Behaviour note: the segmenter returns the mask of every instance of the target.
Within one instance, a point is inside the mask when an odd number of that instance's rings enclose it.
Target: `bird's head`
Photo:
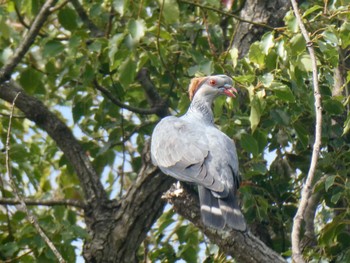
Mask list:
[[[192,78],[189,88],[189,95],[191,102],[195,95],[198,96],[210,96],[215,97],[222,94],[231,97],[236,97],[237,91],[233,86],[233,79],[225,75],[214,75],[212,76],[202,77]]]

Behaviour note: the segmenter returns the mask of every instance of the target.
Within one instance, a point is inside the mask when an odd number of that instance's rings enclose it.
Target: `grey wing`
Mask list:
[[[157,125],[152,134],[151,149],[152,162],[159,167],[163,172],[174,177],[179,180],[195,183],[211,189],[211,190],[220,192],[224,190],[224,186],[220,180],[215,180],[213,176],[208,171],[206,160],[209,154],[209,144],[208,139],[203,129],[198,126],[188,122],[182,119],[171,116],[165,118]]]
[[[220,180],[225,186],[224,191],[220,192],[213,192],[213,195],[217,197],[217,198],[226,197],[231,190],[234,194],[239,187],[240,181],[239,172],[238,161],[235,144],[229,137],[220,131],[213,127],[212,129],[207,132],[207,135],[209,143],[209,147],[210,151],[209,156],[206,161],[209,168],[209,172],[214,178],[214,180]]]

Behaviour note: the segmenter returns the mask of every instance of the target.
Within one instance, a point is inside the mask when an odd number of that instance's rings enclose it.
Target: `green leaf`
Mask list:
[[[128,29],[131,35],[133,44],[138,43],[140,40],[145,34],[145,29],[146,29],[144,20],[140,19],[134,20],[135,19],[130,19],[128,25]]]
[[[115,57],[115,55],[119,49],[120,44],[124,38],[125,35],[121,33],[114,35],[109,41],[108,56],[110,61],[110,65],[112,65],[110,69],[111,70],[115,69],[117,67],[114,67]]]
[[[261,82],[264,86],[265,87],[271,87],[269,86],[273,83],[274,77],[274,75],[270,73],[268,73],[264,74],[261,78],[259,78]]]
[[[64,50],[64,46],[60,41],[52,40],[48,42],[47,42],[45,46],[44,47],[43,52],[43,56],[46,57],[51,58],[49,57],[54,57],[60,54]]]
[[[250,104],[251,107],[249,119],[250,120],[250,124],[252,131],[253,132],[254,132],[260,122],[260,120],[262,113],[262,106],[260,100],[260,99],[258,96],[254,95]]]
[[[272,90],[274,93],[278,98],[287,102],[295,102],[295,98],[292,92],[289,87],[280,83],[276,82],[274,82],[273,85],[271,85]]]
[[[333,195],[332,194],[331,201],[333,204],[337,204],[340,199],[343,195],[343,193],[341,192],[339,192],[337,193]]]
[[[327,176],[327,177],[325,181],[325,189],[327,193],[329,189],[332,185],[333,186],[336,176],[337,175],[330,175],[332,176]]]
[[[253,82],[255,80],[256,76],[254,75],[247,74],[247,75],[238,76],[234,76],[233,79],[238,82],[243,83],[249,83],[249,84]]]
[[[268,142],[267,140],[267,136],[266,132],[263,131],[259,129],[260,130],[255,130],[255,133],[254,131],[253,136],[256,140],[258,144],[258,149],[259,153],[263,153]]]
[[[290,46],[292,53],[298,55],[305,52],[306,47],[306,43],[304,37],[303,38],[302,34],[298,33],[293,36],[290,41]]]
[[[305,10],[305,12],[303,14],[303,18],[304,18],[313,13],[316,11],[321,10],[323,10],[323,7],[319,5],[312,5],[309,9]]]
[[[334,32],[330,31],[326,31],[322,33],[322,34],[325,39],[326,40],[330,43],[334,45],[332,46],[337,46],[339,45],[339,41],[337,36]]]
[[[298,67],[302,70],[308,72],[312,72],[312,63],[310,55],[305,53],[298,57],[297,64]]]
[[[269,53],[270,49],[274,47],[275,43],[273,34],[274,34],[273,32],[269,32],[264,35],[261,40],[261,45],[263,52],[267,55]]]
[[[240,143],[242,147],[246,152],[251,153],[255,156],[257,156],[259,152],[259,147],[257,142],[253,136],[249,134],[242,134],[241,138]]]
[[[323,106],[326,111],[331,114],[338,115],[339,115],[343,113],[345,109],[342,103],[336,100],[329,98],[331,99],[325,99],[323,102]]]
[[[21,73],[19,81],[23,88],[30,93],[34,93],[39,91],[39,93],[44,93],[44,87],[42,81],[42,77],[40,73],[31,68],[29,68],[27,69]]]
[[[303,124],[299,123],[294,123],[293,126],[297,135],[298,138],[302,145],[303,145],[304,149],[306,149],[308,145],[308,133]]]
[[[5,258],[9,258],[13,257],[13,256],[19,249],[19,247],[17,243],[15,242],[7,242],[4,244],[0,244],[0,254],[4,256]]]
[[[178,4],[176,0],[159,0],[159,4],[162,5],[163,3],[163,11],[162,15],[164,20],[167,24],[171,24],[176,23],[179,19],[179,17],[180,13]]]
[[[6,22],[6,18],[4,16],[0,16],[0,29],[1,27],[0,36],[1,36],[6,39],[8,39],[10,35],[10,31],[9,27]]]
[[[290,117],[286,112],[282,110],[277,109],[275,110],[271,110],[270,114],[273,120],[282,125],[287,126],[289,125],[290,121]]]
[[[342,24],[340,28],[339,36],[341,40],[341,45],[342,49],[346,49],[350,44],[350,37],[349,39],[350,31],[350,22],[347,21],[343,23]]]
[[[119,78],[120,82],[124,88],[128,88],[131,83],[133,83],[136,75],[136,63],[130,58],[126,59],[121,65],[119,69]]]
[[[87,112],[89,112],[89,110],[92,104],[92,101],[90,96],[86,97],[79,97],[75,98],[75,102],[73,106],[72,113],[74,123],[78,123],[81,118],[86,115]]]
[[[342,136],[343,136],[349,132],[350,128],[350,113],[348,113],[346,121],[344,123],[343,127],[343,131]]]
[[[250,61],[258,65],[260,67],[258,68],[263,68],[264,64],[265,55],[261,48],[259,43],[257,42],[256,42],[252,44],[249,50],[248,56]]]
[[[238,60],[238,50],[237,48],[233,48],[231,49],[230,49],[229,53],[231,57],[233,68],[236,68]]]
[[[78,26],[76,20],[77,22],[77,17],[76,13],[73,9],[66,7],[62,9],[61,9],[58,14],[58,19],[60,23],[65,29],[70,31],[75,30]]]
[[[129,0],[113,0],[113,6],[116,11],[122,16],[124,16],[126,10],[129,3]]]
[[[289,31],[293,33],[297,33],[299,29],[298,23],[297,20],[294,15],[293,11],[288,11],[284,19],[287,27]]]

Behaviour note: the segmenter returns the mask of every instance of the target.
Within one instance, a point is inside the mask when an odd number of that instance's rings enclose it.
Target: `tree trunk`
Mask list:
[[[289,0],[274,0],[270,1],[260,0],[246,0],[244,5],[240,13],[240,17],[244,20],[267,25],[271,27],[278,27],[283,25],[283,19],[286,13],[289,9],[291,5]],[[241,58],[248,53],[250,45],[254,42],[260,39],[263,34],[265,33],[267,28],[262,26],[245,22],[239,22],[238,28],[237,28],[233,43],[233,47],[237,48],[239,52],[239,57]]]

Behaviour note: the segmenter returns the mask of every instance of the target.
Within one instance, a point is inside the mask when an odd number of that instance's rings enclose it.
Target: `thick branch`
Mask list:
[[[21,92],[16,102],[16,106],[24,113],[26,117],[36,123],[41,128],[47,132],[55,141],[75,170],[81,183],[83,191],[89,205],[100,206],[102,202],[107,200],[107,197],[98,175],[92,166],[90,161],[87,155],[73,135],[70,129],[56,115],[49,111],[47,107],[39,100],[29,95],[14,83],[10,82],[11,83],[5,83],[0,86],[0,98],[6,101],[11,102],[18,92]]]
[[[321,191],[317,192],[313,192],[313,193],[309,199],[304,213],[303,218],[305,222],[305,229],[303,239],[302,237],[300,248],[301,246],[301,251],[305,251],[305,248],[309,248],[316,244],[315,223],[314,225],[315,220],[316,212],[318,206],[320,202],[321,197],[323,193],[324,192]]]
[[[26,198],[22,199],[26,205],[29,206],[71,206],[79,208],[85,209],[85,204],[83,203],[79,200],[68,199],[56,200],[38,200]],[[16,199],[12,198],[0,198],[0,204],[3,205],[19,205],[20,201]]]
[[[50,14],[50,8],[56,4],[57,0],[49,0],[45,2],[38,14],[35,18],[29,30],[23,40],[15,51],[13,55],[0,70],[0,84],[9,79],[14,69],[18,64],[29,49],[38,34],[40,30],[47,18]]]
[[[138,248],[146,236],[148,231],[161,214],[163,210],[165,203],[160,197],[171,185],[175,181],[170,177],[165,175],[152,165],[150,158],[149,143],[146,143],[142,156],[143,164],[136,181],[120,201],[117,210],[113,211],[109,210],[112,214],[112,218],[107,218],[101,222],[97,222],[94,226],[93,236],[89,243],[85,243],[84,250],[84,257],[87,262],[115,262],[124,263],[137,262],[136,255]]]
[[[304,214],[308,204],[308,201],[312,193],[312,187],[321,145],[322,125],[322,114],[321,95],[319,89],[318,83],[317,62],[313,46],[313,44],[310,39],[309,34],[304,25],[301,16],[299,12],[297,3],[295,0],[291,0],[291,1],[296,18],[302,34],[307,44],[308,52],[309,52],[312,64],[313,78],[313,84],[315,103],[316,122],[315,133],[315,138],[311,160],[310,166],[306,180],[302,190],[301,200],[296,214],[294,218],[293,224],[292,235],[292,248],[293,260],[297,263],[301,262],[305,262],[302,256],[300,239],[301,229],[301,225],[303,221]]]
[[[220,250],[233,257],[234,257],[237,262],[258,263],[272,263],[277,262],[279,263],[286,262],[282,257],[262,242],[249,231],[243,232],[232,230],[216,231],[205,226],[202,221],[200,216],[198,195],[186,187],[179,189],[172,187],[164,196],[165,199],[172,204],[175,211],[182,216],[190,221],[198,227],[211,241],[219,246]]]

